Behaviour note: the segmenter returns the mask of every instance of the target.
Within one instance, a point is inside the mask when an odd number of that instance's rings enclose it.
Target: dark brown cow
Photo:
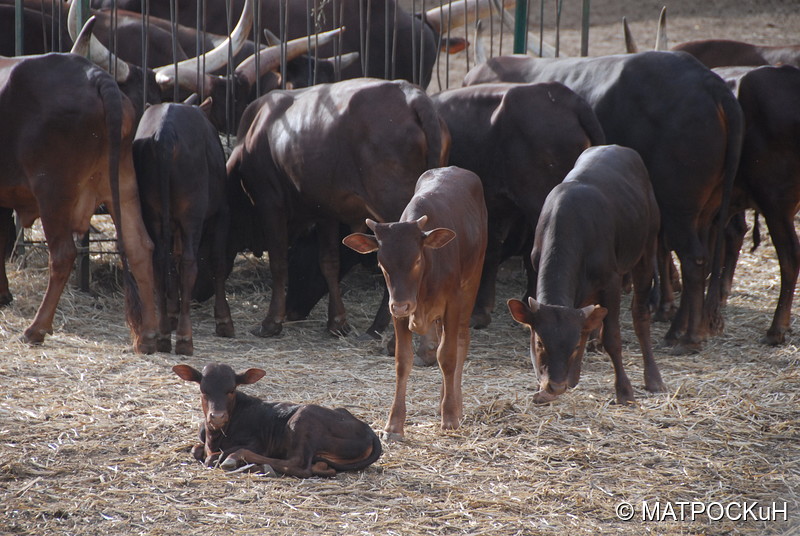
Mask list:
[[[800,269],[800,244],[793,219],[800,209],[800,139],[797,134],[800,130],[800,69],[786,65],[781,67],[766,66],[753,69],[742,75],[741,69],[730,68],[714,70],[722,77],[736,82],[738,99],[744,113],[745,132],[731,213],[735,214],[749,208],[755,209],[764,216],[779,260],[781,273],[781,288],[772,323],[762,342],[773,345],[784,343],[790,326],[792,302]],[[724,281],[723,299],[729,290],[738,254],[746,228],[740,224],[731,226],[728,236],[732,236]]]
[[[285,315],[285,290],[288,278],[287,251],[292,239],[290,232],[317,220],[320,233],[320,266],[329,287],[328,329],[335,334],[349,331],[338,281],[339,221],[356,230],[362,228],[366,217],[384,221],[396,220],[413,194],[415,182],[421,173],[446,161],[449,137],[430,100],[421,89],[407,82],[369,79],[356,79],[294,91],[273,91],[251,104],[244,114],[234,150],[228,161],[228,172],[232,184],[248,194],[236,197],[241,204],[231,204],[233,253],[247,247],[252,251],[268,251],[273,282],[270,308],[256,335],[271,336],[280,333]],[[267,243],[247,243],[245,233],[261,233]],[[255,221],[241,221],[248,211],[255,209]]]
[[[585,98],[593,108],[604,130],[607,142],[634,148],[639,152],[647,167],[662,214],[662,233],[667,247],[678,253],[683,277],[683,293],[678,312],[665,338],[668,343],[677,345],[676,351],[698,350],[711,331],[721,329],[722,321],[719,311],[718,285],[711,285],[704,309],[704,283],[709,270],[714,278],[719,278],[719,248],[711,245],[712,223],[719,212],[726,214],[740,153],[743,128],[741,108],[724,82],[688,54],[669,52],[645,52],[641,53],[588,58],[538,59],[520,56],[496,57],[474,69],[466,76],[465,85],[497,81],[518,82],[560,81]]]
[[[211,105],[208,99],[200,107],[174,103],[151,106],[145,112],[139,124],[133,146],[134,160],[142,203],[142,211],[147,228],[155,243],[154,264],[160,318],[157,348],[163,352],[171,352],[171,331],[176,330],[176,354],[193,355],[193,343],[190,311],[191,295],[197,275],[198,250],[203,233],[208,235],[211,245],[211,261],[214,271],[216,334],[233,338],[234,330],[229,307],[225,295],[225,247],[229,218],[225,190],[226,178],[225,155],[216,130],[206,116]],[[170,274],[177,268],[179,282],[177,290]],[[173,303],[168,315],[167,307],[168,295]]]
[[[385,431],[390,439],[403,438],[406,413],[406,388],[413,362],[412,332],[425,335],[435,328],[440,339],[436,355],[443,376],[440,407],[442,429],[454,429],[459,427],[463,412],[461,382],[463,367],[470,343],[469,322],[479,285],[487,241],[487,214],[481,181],[473,172],[455,167],[431,169],[419,177],[414,195],[397,223],[366,222],[375,235],[356,233],[345,238],[344,243],[360,253],[378,252],[378,264],[384,273],[390,297],[389,306],[395,329],[396,386],[394,399]]]
[[[486,327],[491,321],[490,314],[494,307],[496,274],[503,255],[503,242],[511,227],[520,227],[524,235],[530,235],[535,228],[545,198],[551,189],[563,180],[580,154],[589,146],[604,143],[604,135],[595,114],[585,100],[560,83],[537,84],[488,84],[444,91],[432,97],[438,112],[447,124],[452,138],[449,163],[473,171],[481,178],[489,217],[489,237],[481,285],[472,318],[473,327]],[[535,295],[535,276],[529,272],[528,295]],[[520,253],[529,258],[531,242],[527,242],[527,250]],[[518,225],[515,220],[523,220],[527,225]]]
[[[77,253],[72,236],[87,233],[91,217],[99,205],[105,204],[114,219],[127,274],[131,273],[136,280],[126,283],[127,315],[133,334],[134,350],[148,354],[155,350],[156,315],[153,297],[152,244],[142,221],[131,151],[134,128],[134,109],[106,72],[77,55],[52,53],[47,55],[0,59],[0,115],[3,119],[0,138],[0,206],[17,211],[23,225],[29,227],[40,216],[50,254],[50,275],[46,293],[32,324],[25,330],[24,339],[32,343],[42,343],[46,333],[52,333],[52,323],[58,301],[68,278]],[[0,250],[4,250],[10,237],[5,226],[1,226]],[[11,296],[6,287],[0,294]],[[4,274],[0,281],[7,282]]]
[[[612,145],[589,148],[582,154],[569,174],[547,197],[536,231],[532,261],[538,272],[537,296],[526,304],[518,300],[509,300],[508,305],[514,319],[531,328],[531,356],[541,387],[533,401],[548,402],[579,382],[583,355],[588,335],[602,325],[602,341],[614,365],[616,400],[621,404],[634,402],[634,392],[623,366],[619,318],[623,275],[631,273],[634,292],[632,310],[634,327],[643,355],[646,390],[656,392],[665,390],[651,348],[648,298],[652,285],[660,215],[647,170],[638,154],[633,149]]]
[[[175,365],[172,370],[183,380],[199,383],[204,420],[200,430],[200,442],[192,450],[194,457],[209,466],[219,463],[224,469],[234,469],[241,464],[263,464],[280,473],[301,478],[314,476],[331,477],[340,471],[356,471],[364,469],[376,461],[382,453],[381,441],[368,424],[356,418],[345,408],[332,409],[310,404],[270,403],[235,390],[240,385],[254,383],[266,375],[264,370],[252,368],[238,375],[229,365],[215,363],[205,366],[202,373],[188,365]]]
[[[800,45],[784,46],[772,46],[756,45],[739,41],[720,39],[707,39],[687,42],[676,45],[671,50],[689,53],[710,68],[732,66],[789,65],[800,68]]]

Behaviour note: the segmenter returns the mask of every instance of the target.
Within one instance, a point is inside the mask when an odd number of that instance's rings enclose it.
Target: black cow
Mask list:
[[[353,416],[347,409],[339,408],[334,410],[311,404],[270,403],[235,390],[240,385],[254,383],[266,375],[264,370],[252,368],[238,375],[229,365],[215,363],[205,366],[202,373],[188,365],[175,365],[172,370],[183,380],[199,383],[204,420],[200,430],[200,442],[192,450],[194,457],[209,466],[219,463],[224,469],[234,469],[240,464],[265,464],[279,473],[304,478],[313,476],[332,477],[339,471],[355,471],[364,469],[376,461],[382,453],[381,441],[369,425]]]
[[[452,138],[449,163],[473,171],[481,178],[489,217],[489,238],[480,289],[472,318],[472,327],[486,327],[490,322],[495,300],[495,281],[498,267],[503,258],[503,244],[510,231],[519,245],[527,245],[527,251],[512,251],[530,257],[530,241],[522,240],[516,235],[530,236],[535,228],[545,197],[570,171],[579,155],[589,146],[604,143],[604,135],[595,114],[585,100],[560,83],[537,84],[487,84],[444,91],[432,97],[438,113],[446,122]],[[528,295],[535,295],[535,276],[529,271]]]
[[[660,217],[658,207],[646,168],[636,151],[625,147],[613,145],[589,148],[582,154],[569,174],[548,196],[538,223],[531,260],[538,273],[537,295],[526,303],[513,299],[507,302],[513,318],[531,328],[531,356],[541,387],[533,401],[548,402],[579,382],[583,355],[588,335],[602,325],[602,341],[614,365],[616,400],[621,404],[634,402],[633,389],[623,367],[619,318],[623,275],[630,273],[634,290],[632,308],[634,328],[643,353],[645,384],[649,391],[660,392],[665,389],[651,349],[649,297],[652,285]]]
[[[666,337],[667,343],[679,345],[676,350],[698,350],[710,332],[722,328],[717,284],[711,284],[704,308],[704,284],[709,271],[716,280],[719,276],[719,246],[712,247],[713,222],[720,212],[726,215],[740,154],[743,129],[742,112],[734,96],[721,79],[688,54],[671,52],[644,52],[591,58],[537,59],[520,56],[496,57],[472,70],[465,79],[465,85],[498,81],[517,82],[560,81],[585,98],[594,109],[609,142],[633,148],[639,152],[647,167],[662,214],[662,235],[667,248],[676,251],[681,261],[683,292],[680,306]]]
[[[133,146],[135,164],[145,224],[155,243],[153,262],[160,317],[157,349],[163,352],[171,352],[171,331],[176,330],[176,354],[193,355],[193,343],[190,313],[191,295],[197,275],[198,252],[202,234],[207,235],[211,245],[211,262],[214,268],[216,334],[231,338],[235,333],[225,293],[225,240],[227,236],[229,215],[225,190],[226,177],[225,156],[216,130],[206,116],[212,103],[207,99],[200,107],[173,103],[151,106],[145,112],[139,124]],[[175,269],[179,279],[178,289],[172,275]]]

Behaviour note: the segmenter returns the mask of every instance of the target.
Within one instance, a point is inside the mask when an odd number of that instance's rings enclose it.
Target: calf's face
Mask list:
[[[370,219],[366,220],[368,227],[373,230],[375,236],[358,233],[354,233],[344,238],[343,243],[358,252],[364,254],[376,251],[379,265],[384,275],[389,292],[389,306],[391,314],[395,317],[402,318],[412,315],[416,310],[418,292],[426,269],[425,248],[438,249],[450,242],[455,236],[455,232],[449,229],[439,228],[428,231],[423,230],[428,216],[422,216],[418,220],[407,222],[377,223]]]
[[[540,304],[530,297],[527,304],[515,299],[508,300],[508,306],[513,318],[518,322],[527,325],[531,331],[531,358],[539,383],[540,390],[534,398],[535,402],[550,402],[569,387],[573,387],[578,383],[582,357],[589,334],[600,326],[608,310],[598,305],[593,305],[578,309],[560,306]]]
[[[240,374],[236,374],[230,366],[224,364],[214,363],[205,366],[202,373],[190,366],[183,364],[174,366],[173,371],[182,379],[198,383],[200,387],[202,408],[206,427],[209,432],[221,430],[227,425],[235,408],[236,396],[235,390],[238,385],[255,383],[267,373],[263,370],[251,368]]]

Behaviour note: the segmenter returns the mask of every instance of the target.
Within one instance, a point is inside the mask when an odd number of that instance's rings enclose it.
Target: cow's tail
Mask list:
[[[755,252],[760,245],[761,241],[760,220],[758,211],[755,211],[753,216],[754,222],[752,233],[752,237],[753,245],[750,251],[751,253]]]
[[[725,84],[720,82],[717,87],[717,103],[719,118],[724,131],[726,142],[723,175],[723,184],[722,201],[719,209],[708,291],[706,298],[706,312],[711,333],[720,333],[725,325],[721,315],[722,301],[722,268],[725,234],[725,229],[730,216],[730,207],[734,183],[738,168],[744,129],[743,113],[735,97]]]
[[[445,122],[440,118],[431,101],[423,91],[416,87],[408,84],[412,91],[406,90],[411,108],[416,114],[427,141],[426,170],[444,166],[448,163],[451,138]]]
[[[174,278],[170,277],[172,257],[169,252],[173,250],[173,242],[170,205],[170,177],[173,158],[177,150],[178,138],[173,128],[173,123],[165,120],[164,127],[159,134],[159,149],[153,147],[155,154],[156,175],[158,182],[161,219],[161,232],[159,248],[158,267],[168,296],[175,295],[171,287],[174,283]]]
[[[112,77],[98,68],[94,68],[98,72],[97,83],[97,89],[104,106],[109,152],[109,179],[112,198],[113,212],[116,216],[115,221],[115,228],[117,235],[118,248],[122,263],[125,294],[127,320],[131,329],[135,333],[140,333],[142,324],[142,304],[137,284],[132,275],[125,251],[121,209],[119,172],[121,147],[124,103],[118,86]]]

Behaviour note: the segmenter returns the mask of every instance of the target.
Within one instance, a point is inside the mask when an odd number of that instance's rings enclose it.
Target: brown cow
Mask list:
[[[0,206],[17,211],[24,226],[29,227],[40,216],[50,254],[49,284],[43,300],[31,325],[25,330],[24,339],[32,343],[42,343],[46,333],[52,333],[52,323],[58,301],[66,283],[77,253],[72,234],[84,235],[88,230],[91,216],[104,203],[114,220],[123,256],[123,266],[136,280],[126,283],[127,317],[133,333],[134,350],[148,354],[155,350],[156,315],[153,297],[152,244],[142,221],[135,175],[131,154],[134,129],[134,109],[108,74],[84,58],[71,54],[53,54],[0,59],[0,114],[4,125],[0,132]],[[2,225],[0,250],[4,250],[8,239],[8,226]]]
[[[717,284],[709,284],[709,294],[704,301],[705,283],[709,272],[716,281],[720,273],[720,248],[711,243],[715,219],[721,212],[725,220],[739,160],[743,130],[742,112],[735,98],[723,81],[689,55],[683,53],[650,51],[641,53],[585,58],[535,58],[519,56],[498,56],[472,70],[465,79],[465,85],[490,82],[533,82],[560,81],[587,100],[595,112],[604,130],[607,142],[630,147],[638,151],[647,166],[662,216],[662,236],[666,247],[676,252],[681,261],[683,291],[679,308],[665,339],[679,351],[698,351],[709,334],[722,328]]]
[[[232,221],[229,255],[230,264],[235,252],[247,248],[253,251],[268,251],[273,282],[270,308],[260,327],[253,333],[264,337],[278,335],[285,317],[285,290],[288,278],[287,255],[293,231],[316,221],[320,232],[320,266],[329,287],[328,330],[339,335],[349,331],[339,285],[339,221],[355,230],[361,229],[365,218],[369,217],[384,221],[396,220],[412,196],[417,178],[422,172],[446,161],[449,137],[430,100],[421,89],[407,82],[370,79],[356,79],[291,91],[273,91],[253,103],[245,111],[235,147],[228,161],[229,180],[240,193],[231,205]],[[256,220],[246,220],[249,211]]]
[[[204,420],[200,429],[200,442],[192,448],[193,457],[209,466],[219,463],[222,468],[234,469],[241,464],[263,464],[280,473],[302,478],[314,476],[333,477],[339,471],[356,471],[364,469],[376,461],[382,453],[381,441],[368,424],[356,418],[344,408],[331,409],[311,404],[270,403],[236,390],[239,385],[254,383],[266,375],[264,370],[252,368],[238,375],[229,365],[214,363],[205,366],[202,373],[190,366],[183,364],[174,366],[173,371],[184,380],[199,383]]]
[[[418,180],[414,195],[397,223],[378,223],[367,219],[367,225],[374,231],[374,235],[355,233],[345,238],[344,243],[360,253],[378,252],[378,261],[389,289],[389,305],[395,328],[396,389],[394,399],[385,431],[389,439],[403,438],[406,413],[406,387],[413,363],[412,332],[425,335],[435,327],[440,339],[436,356],[443,376],[441,396],[441,424],[444,429],[459,428],[463,410],[461,383],[463,367],[470,341],[469,322],[479,285],[487,241],[487,214],[481,181],[473,172],[455,167],[428,170]]]
[[[648,299],[652,286],[660,214],[646,168],[637,152],[620,145],[589,147],[578,159],[573,170],[548,196],[538,223],[531,260],[538,272],[537,295],[526,304],[516,299],[509,300],[508,305],[514,319],[531,328],[531,357],[541,386],[534,402],[548,402],[579,382],[583,355],[588,335],[602,325],[602,342],[614,365],[616,400],[621,404],[634,402],[633,389],[623,367],[619,318],[623,275],[631,273],[634,292],[632,310],[634,327],[643,355],[646,390],[657,392],[665,389],[652,353]]]
[[[198,250],[203,233],[208,235],[212,250],[210,259],[214,267],[215,309],[216,333],[221,336],[234,337],[234,330],[229,307],[225,295],[225,241],[228,233],[229,215],[225,191],[226,179],[225,156],[217,131],[206,117],[212,103],[208,98],[200,107],[174,103],[151,106],[145,112],[139,124],[133,146],[133,154],[145,223],[155,243],[154,263],[160,319],[157,346],[160,352],[171,352],[171,331],[176,330],[176,354],[193,355],[193,343],[190,313],[191,297],[197,274]],[[171,275],[176,268],[180,286],[175,290]],[[168,294],[173,308],[167,313]]]
[[[439,114],[446,122],[452,138],[449,163],[473,171],[482,179],[489,220],[489,236],[481,284],[472,318],[472,327],[486,327],[491,321],[490,313],[494,308],[496,274],[504,253],[530,255],[530,239],[546,196],[570,171],[579,155],[589,146],[604,143],[605,138],[600,124],[591,108],[585,100],[560,83],[536,84],[486,84],[444,91],[431,97]],[[522,249],[508,251],[506,237],[511,227],[529,239],[521,241]],[[535,276],[528,270],[528,295],[535,295]]]

